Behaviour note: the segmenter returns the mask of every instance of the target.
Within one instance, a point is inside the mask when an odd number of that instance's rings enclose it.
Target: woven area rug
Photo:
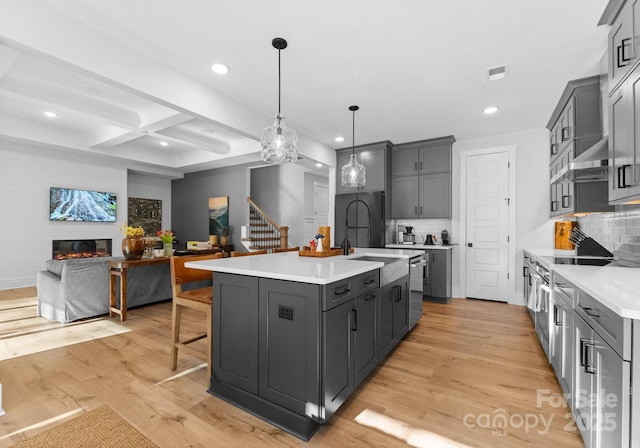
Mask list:
[[[158,448],[158,447],[107,406],[104,405],[61,424],[53,428],[14,445],[13,448],[90,448],[120,447],[135,448]]]

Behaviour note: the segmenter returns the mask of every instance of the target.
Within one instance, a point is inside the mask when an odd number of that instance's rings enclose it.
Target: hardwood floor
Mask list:
[[[130,310],[127,321],[105,318],[129,331],[0,361],[0,381],[3,385],[3,405],[6,415],[0,418],[0,447],[6,447],[55,425],[79,412],[106,404],[160,447],[266,446],[381,447],[407,446],[406,442],[382,431],[356,422],[355,418],[366,409],[378,413],[375,423],[387,416],[401,422],[386,430],[407,435],[412,430],[413,444],[417,446],[450,446],[446,443],[426,442],[429,433],[451,442],[451,446],[492,447],[535,446],[584,447],[566,404],[559,400],[561,390],[538,342],[530,319],[524,307],[474,300],[454,299],[447,305],[425,303],[422,320],[380,366],[373,372],[334,416],[307,444],[206,392],[208,380],[202,358],[206,341],[193,344],[202,353],[180,353],[177,371],[170,370],[171,304],[166,302]],[[11,339],[28,345],[38,341],[33,335],[51,334],[64,325],[36,317],[34,287],[0,292],[0,349]],[[198,333],[205,327],[202,314],[186,309],[183,313],[183,329]]]

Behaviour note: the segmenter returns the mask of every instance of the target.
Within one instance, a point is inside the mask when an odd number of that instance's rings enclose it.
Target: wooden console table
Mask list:
[[[153,258],[143,258],[139,260],[108,260],[110,275],[110,295],[109,314],[111,318],[115,313],[120,315],[120,320],[125,322],[127,313],[127,277],[129,268],[161,264],[170,264],[170,257],[157,257]],[[185,251],[187,255],[210,254],[220,252],[222,248],[214,248],[206,250],[193,250]],[[116,277],[120,277],[120,308],[117,307],[117,287]]]
[[[145,258],[138,260],[111,260],[107,261],[110,272],[110,302],[109,313],[110,317],[119,313],[121,321],[125,321],[127,313],[127,277],[129,268],[160,264],[170,264],[170,257],[156,257],[154,258]],[[120,308],[116,308],[116,300],[117,296],[116,287],[116,277],[120,277]]]

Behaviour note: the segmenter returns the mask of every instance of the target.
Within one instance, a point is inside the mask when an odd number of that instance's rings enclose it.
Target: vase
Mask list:
[[[163,255],[166,256],[172,256],[173,254],[173,243],[163,243]]]
[[[323,252],[323,245],[322,238],[318,238],[317,241],[316,252]]]
[[[122,251],[124,256],[126,260],[140,260],[144,254],[145,246],[145,241],[143,237],[127,237],[122,240]]]

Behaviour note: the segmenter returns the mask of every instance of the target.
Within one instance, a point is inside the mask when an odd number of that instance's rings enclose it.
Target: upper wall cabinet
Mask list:
[[[608,53],[610,94],[609,99],[609,185],[608,197],[610,204],[640,203],[640,53],[640,0],[611,0],[608,5],[599,23],[610,25]]]
[[[453,136],[435,139],[408,143],[395,146],[392,151],[392,171],[391,217],[395,219],[426,218],[451,218],[451,168],[452,146],[455,141]]]
[[[364,192],[383,191],[387,192],[390,187],[390,170],[391,164],[390,157],[392,145],[389,141],[380,142],[365,145],[355,146],[355,153],[359,163],[364,165],[366,170],[365,186],[361,187],[345,187],[341,185],[341,168],[348,163],[353,149],[349,148],[340,149],[336,150],[337,155],[336,176],[336,194]]]
[[[639,59],[640,53],[640,0],[611,0],[607,6],[598,24],[601,25],[606,24],[611,26],[608,38],[608,84],[610,92],[617,88]]]

